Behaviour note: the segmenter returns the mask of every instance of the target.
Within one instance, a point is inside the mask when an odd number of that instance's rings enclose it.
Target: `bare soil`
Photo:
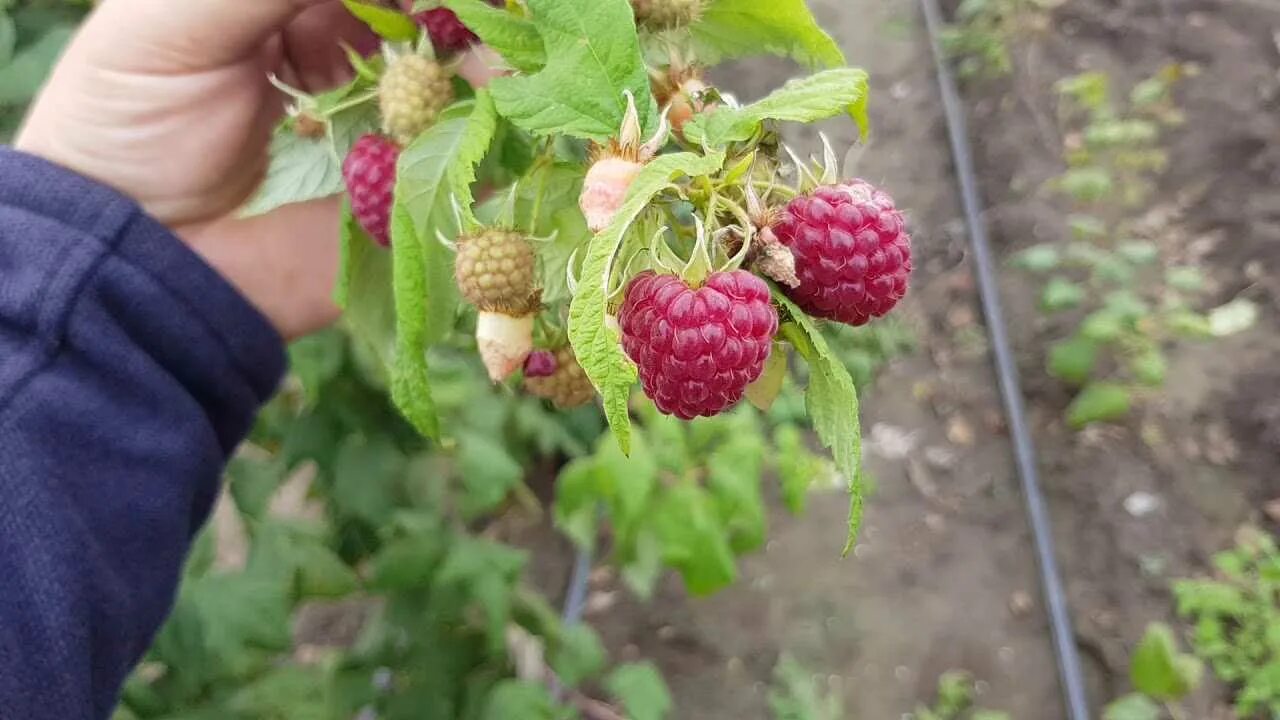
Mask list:
[[[814,9],[851,58],[872,73],[873,142],[850,158],[850,171],[886,187],[909,213],[918,267],[903,313],[919,336],[919,352],[890,365],[862,398],[869,464],[877,485],[856,555],[840,560],[845,504],[838,490],[816,494],[802,519],[774,511],[768,548],[742,562],[742,582],[710,599],[692,599],[669,577],[648,604],[633,599],[606,570],[594,574],[588,615],[617,659],[652,658],[666,673],[682,719],[739,720],[769,717],[766,696],[774,664],[783,652],[795,655],[845,698],[850,719],[898,718],[932,695],[938,674],[950,668],[965,668],[982,681],[980,703],[1021,720],[1057,720],[1064,717],[1027,527],[974,285],[936,82],[916,0],[813,0]],[[1206,572],[1210,558],[1244,522],[1268,526],[1261,506],[1280,495],[1280,199],[1280,7],[1267,0],[1067,0],[1046,31],[1017,47],[1014,77],[965,85],[965,93],[990,225],[1001,257],[1063,232],[1063,209],[1034,189],[1062,170],[1054,124],[1053,81],[1084,69],[1106,69],[1121,88],[1172,61],[1195,62],[1201,71],[1178,91],[1188,122],[1171,137],[1171,164],[1152,209],[1163,220],[1161,240],[1202,265],[1214,287],[1209,306],[1243,295],[1263,305],[1263,320],[1247,333],[1209,344],[1173,347],[1168,385],[1125,424],[1074,434],[1061,424],[1069,395],[1042,372],[1044,348],[1056,329],[1035,310],[1035,288],[1013,271],[1004,274],[1002,290],[1024,379],[1061,563],[1095,709],[1127,690],[1127,654],[1150,620],[1173,621],[1169,579]],[[797,71],[782,61],[751,61],[721,70],[718,83],[746,101],[765,94]],[[1192,718],[1226,718],[1223,688],[1210,685],[1192,703]],[[567,575],[563,552],[538,552],[534,576],[554,587]],[[1139,518],[1126,511],[1123,501],[1139,490],[1155,497],[1156,510]],[[826,130],[837,148],[854,143],[854,128],[834,122]],[[816,133],[788,138],[801,150],[818,151]]]

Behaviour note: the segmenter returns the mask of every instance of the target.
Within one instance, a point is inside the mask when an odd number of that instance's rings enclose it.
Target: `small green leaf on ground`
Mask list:
[[[1148,627],[1142,640],[1134,652],[1130,665],[1130,678],[1135,688],[1146,695],[1159,700],[1172,701],[1181,699],[1199,684],[1204,669],[1195,657],[1179,653],[1173,631],[1162,623],[1152,623]]]
[[[1161,709],[1159,705],[1149,698],[1139,693],[1131,693],[1120,698],[1106,706],[1103,713],[1103,720],[1161,720]]]
[[[673,703],[666,685],[656,667],[650,662],[623,664],[612,672],[605,681],[605,686],[610,693],[618,699],[623,706],[630,720],[664,720],[673,708]]]
[[[1097,360],[1097,346],[1093,341],[1078,335],[1067,340],[1056,343],[1049,349],[1048,372],[1052,376],[1070,383],[1080,385],[1088,381]]]
[[[1041,308],[1048,312],[1056,312],[1076,307],[1085,299],[1085,289],[1079,285],[1061,277],[1052,277],[1044,288],[1041,295]]]
[[[1122,385],[1105,382],[1098,382],[1086,386],[1067,408],[1067,421],[1072,428],[1079,429],[1096,422],[1105,422],[1117,420],[1128,414],[1132,400],[1130,391]]]
[[[1061,261],[1060,254],[1054,246],[1046,244],[1039,244],[1026,249],[1018,253],[1014,257],[1013,262],[1016,266],[1032,272],[1042,273],[1057,268]]]

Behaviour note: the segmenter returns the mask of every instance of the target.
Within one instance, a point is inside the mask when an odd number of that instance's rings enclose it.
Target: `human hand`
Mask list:
[[[238,219],[236,211],[257,187],[265,172],[272,129],[282,116],[287,99],[267,82],[273,72],[293,85],[315,93],[349,80],[350,68],[338,41],[367,47],[374,38],[335,0],[103,0],[68,48],[26,120],[14,146],[117,188],[170,228],[253,302],[286,338],[295,338],[331,323],[339,313],[330,298],[338,263],[338,198],[287,206],[264,216]]]

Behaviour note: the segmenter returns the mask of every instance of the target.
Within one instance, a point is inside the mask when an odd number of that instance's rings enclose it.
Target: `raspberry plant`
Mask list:
[[[1068,243],[1030,246],[1014,258],[1014,265],[1044,278],[1039,308],[1050,316],[1068,316],[1069,336],[1054,342],[1047,353],[1048,374],[1079,389],[1067,411],[1067,422],[1075,428],[1125,417],[1136,399],[1163,385],[1167,369],[1166,349],[1178,340],[1222,337],[1249,327],[1258,310],[1243,298],[1204,313],[1196,309],[1205,294],[1205,279],[1195,265],[1176,262],[1181,249],[1161,240],[1166,228],[1145,221],[1141,213],[1168,158],[1162,143],[1162,130],[1181,121],[1173,99],[1174,84],[1183,71],[1175,65],[1134,86],[1125,109],[1114,103],[1109,77],[1092,71],[1057,82],[1064,128],[1066,170],[1047,185],[1071,207],[1066,221],[1071,239]]]
[[[1245,527],[1238,533],[1236,547],[1217,554],[1213,560],[1215,575],[1211,578],[1178,580],[1173,587],[1179,614],[1193,624],[1191,643],[1196,654],[1205,660],[1218,678],[1233,687],[1236,713],[1242,718],[1262,718],[1280,716],[1280,612],[1280,551],[1273,536],[1257,528]]]

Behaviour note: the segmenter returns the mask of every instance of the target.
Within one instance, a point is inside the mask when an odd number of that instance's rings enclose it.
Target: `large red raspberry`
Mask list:
[[[361,227],[380,244],[385,247],[390,245],[389,223],[400,147],[390,139],[380,135],[368,134],[358,139],[343,162],[343,176],[350,198],[352,212]]]
[[[784,289],[788,296],[809,314],[858,326],[887,313],[905,295],[912,266],[910,239],[905,231],[903,218],[888,195],[863,180],[854,180],[844,184],[819,187],[810,194],[794,198],[779,216],[773,229],[779,240],[790,248],[794,255],[799,286]]]
[[[716,415],[739,402],[747,386],[759,377],[768,358],[779,323],[766,282],[749,272],[738,270],[711,274],[704,285],[693,290],[679,277],[644,271],[629,283],[619,315],[624,350],[638,366],[643,389],[661,411],[684,419]]]
[[[459,52],[478,42],[478,38],[467,26],[463,24],[453,11],[446,8],[434,8],[414,15],[418,22],[426,28],[435,49],[442,52]],[[492,5],[500,5],[503,0],[487,0]]]

